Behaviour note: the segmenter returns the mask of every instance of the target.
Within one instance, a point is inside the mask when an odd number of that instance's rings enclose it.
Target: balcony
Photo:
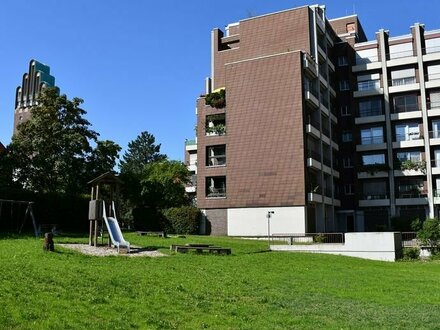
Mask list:
[[[386,143],[383,136],[370,136],[368,137],[362,137],[361,140],[361,144],[356,146],[356,151],[364,151],[377,150],[386,149]]]
[[[379,60],[378,56],[368,56],[370,57],[360,58],[356,58],[356,63],[352,68],[352,72],[357,72],[370,70],[379,69],[381,68],[381,63]]]
[[[226,133],[226,127],[225,114],[219,114],[217,115],[209,115],[206,117],[206,121],[205,132],[206,136],[218,136],[225,135]]]
[[[359,207],[370,207],[385,206],[389,206],[390,204],[390,200],[388,195],[386,194],[381,193],[377,193],[371,192],[373,193],[366,193],[360,197],[359,202]]]
[[[188,151],[196,151],[197,149],[197,144],[196,140],[190,140],[186,139],[185,142],[185,150]]]
[[[389,93],[397,93],[411,91],[417,91],[421,88],[419,82],[418,84],[415,77],[406,77],[404,78],[394,79],[390,80]]]
[[[422,116],[422,112],[420,107],[416,104],[409,104],[405,105],[395,105],[393,110],[395,111],[391,114],[391,120],[399,120],[417,118],[421,118]]]
[[[303,63],[306,74],[311,78],[315,78],[318,76],[315,62],[308,54],[304,54]]]
[[[427,102],[428,116],[431,117],[436,116],[440,116],[440,102],[429,102],[429,101]]]
[[[431,73],[433,74],[429,74],[425,75],[425,87],[428,88],[436,88],[440,87],[440,73]]]
[[[440,175],[440,159],[432,159],[431,162],[431,171],[432,175]]]
[[[226,196],[226,177],[222,176],[217,176],[219,177],[206,177],[206,190],[205,190],[207,199],[208,198],[225,198]]]
[[[433,191],[434,197],[434,204],[438,204],[436,205],[440,204],[440,189],[437,189]]]
[[[424,144],[423,135],[419,132],[413,132],[409,133],[401,134],[396,134],[396,138],[394,143],[393,141],[393,148],[405,148],[416,147],[420,147],[424,146]]]
[[[363,97],[383,94],[383,88],[380,87],[380,80],[367,80],[369,81],[364,81],[358,82],[358,90],[353,93],[354,98],[355,97]]]
[[[430,145],[440,145],[440,131],[436,130],[437,131],[430,131],[429,133],[430,141]]]
[[[358,114],[358,115],[355,119],[355,123],[358,124],[363,124],[375,122],[383,122],[385,121],[385,117],[382,108],[371,108],[369,109],[359,109]]]
[[[423,55],[423,61],[426,62],[440,60],[440,46],[434,46],[432,47],[428,47],[424,49],[425,53],[425,55]]]
[[[415,190],[401,191],[397,193],[396,200],[396,205],[424,205],[428,204],[428,201],[427,194],[416,189]]]
[[[387,53],[389,60],[387,60],[387,66],[390,67],[405,65],[417,63],[417,58],[418,57],[414,56],[414,51],[412,50],[405,50],[407,51],[395,52],[392,53],[388,54]]]
[[[421,176],[426,175],[426,162],[423,160],[418,160],[406,159],[408,160],[397,161],[395,162],[394,169],[394,176],[398,177],[417,176]]]

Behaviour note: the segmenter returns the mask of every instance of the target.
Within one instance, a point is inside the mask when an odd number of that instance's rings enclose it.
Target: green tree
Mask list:
[[[418,232],[417,234],[417,238],[424,244],[434,248],[434,253],[439,248],[440,244],[440,221],[436,218],[431,218],[427,219],[423,222],[422,227]]]
[[[117,144],[110,140],[104,140],[102,141],[97,141],[96,146],[91,152],[90,156],[88,157],[89,179],[92,179],[106,172],[113,170],[116,164],[117,159],[119,159],[119,152],[122,148]]]
[[[67,99],[66,95],[59,95],[57,88],[45,88],[38,97],[38,104],[31,108],[31,118],[18,126],[18,131],[13,137],[10,149],[14,167],[14,178],[26,188],[38,192],[57,192],[75,194],[84,191],[85,185],[86,160],[92,149],[90,145],[90,141],[96,141],[98,133],[90,129],[91,124],[83,117],[87,113],[80,106],[84,101],[79,98]]]
[[[160,154],[160,144],[155,145],[155,137],[151,134],[146,131],[144,131],[134,140],[128,144],[128,149],[123,156],[123,158],[120,163],[121,173],[131,173],[135,175],[140,175],[144,168],[144,166],[152,162],[166,159],[166,155]]]
[[[145,204],[151,207],[162,209],[181,206],[190,203],[185,192],[185,184],[189,182],[190,174],[187,168],[182,162],[176,161],[163,160],[159,162],[153,162],[145,166],[141,183],[142,190],[141,194]]]

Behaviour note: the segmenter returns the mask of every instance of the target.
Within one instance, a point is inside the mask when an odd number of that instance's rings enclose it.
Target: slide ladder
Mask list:
[[[120,227],[116,218],[116,214],[115,209],[114,202],[112,202],[112,206],[110,212],[111,216],[107,217],[106,210],[106,206],[104,201],[103,204],[103,217],[113,245],[117,248],[119,254],[120,247],[125,248],[130,252],[130,243],[124,239]]]

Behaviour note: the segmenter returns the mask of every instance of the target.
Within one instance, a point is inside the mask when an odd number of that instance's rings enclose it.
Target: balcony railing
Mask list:
[[[425,54],[436,53],[436,52],[440,52],[440,46],[436,46],[432,47],[428,47],[423,49]]]
[[[365,193],[360,196],[360,199],[365,200],[374,200],[387,199],[389,198],[387,194],[385,193]]]
[[[417,111],[421,111],[421,110],[417,104],[409,104],[407,105],[395,105],[394,108],[394,113],[399,113]]]
[[[396,142],[407,141],[418,140],[423,139],[423,137],[421,133],[419,132],[412,132],[414,133],[398,134],[396,136]]]
[[[206,197],[210,198],[215,197],[226,197],[226,188],[224,187],[214,187],[210,186],[212,187],[208,187],[208,189]]]
[[[406,191],[404,192],[398,192],[397,197],[398,198],[402,199],[409,198],[422,198],[427,197],[427,194],[423,192],[419,191]]]
[[[440,131],[430,131],[429,133],[429,137],[432,138],[440,138]]]
[[[384,137],[382,136],[374,136],[370,137],[362,137],[361,140],[361,144],[364,145],[375,144],[379,144],[384,143]]]
[[[366,81],[358,82],[357,87],[358,85],[358,91],[363,91],[376,90],[380,88],[380,81],[378,80],[368,80],[370,81]]]
[[[307,158],[312,158],[318,161],[321,161],[321,156],[319,152],[312,150],[307,150],[306,154]]]
[[[378,56],[368,56],[370,57],[360,58],[356,58],[356,65],[365,64],[376,62],[380,61]]]
[[[410,57],[414,56],[414,51],[412,50],[405,50],[407,51],[394,52],[387,54],[389,59],[395,59],[407,57]]]
[[[440,102],[438,101],[436,102],[427,102],[427,107],[429,110],[437,108],[440,108]]]
[[[358,114],[359,117],[365,117],[374,116],[383,115],[383,109],[381,108],[371,108],[369,109],[359,109]]]
[[[416,77],[403,77],[405,78],[392,79],[391,82],[391,86],[400,86],[405,85],[412,84],[416,83]]]
[[[429,81],[438,80],[440,79],[440,73],[434,73],[430,74],[426,74],[425,76],[425,80]]]
[[[197,144],[196,141],[197,140],[186,140],[185,142],[185,146],[195,145]]]

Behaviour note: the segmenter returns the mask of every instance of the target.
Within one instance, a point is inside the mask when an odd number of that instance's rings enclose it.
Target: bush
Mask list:
[[[419,248],[415,247],[410,247],[412,248],[404,248],[403,251],[403,259],[406,260],[414,260],[419,259],[420,253],[420,252]]]
[[[199,221],[200,211],[196,207],[192,206],[182,206],[168,209],[163,211],[164,217],[168,220],[171,225],[173,233],[178,234],[199,234]]]

